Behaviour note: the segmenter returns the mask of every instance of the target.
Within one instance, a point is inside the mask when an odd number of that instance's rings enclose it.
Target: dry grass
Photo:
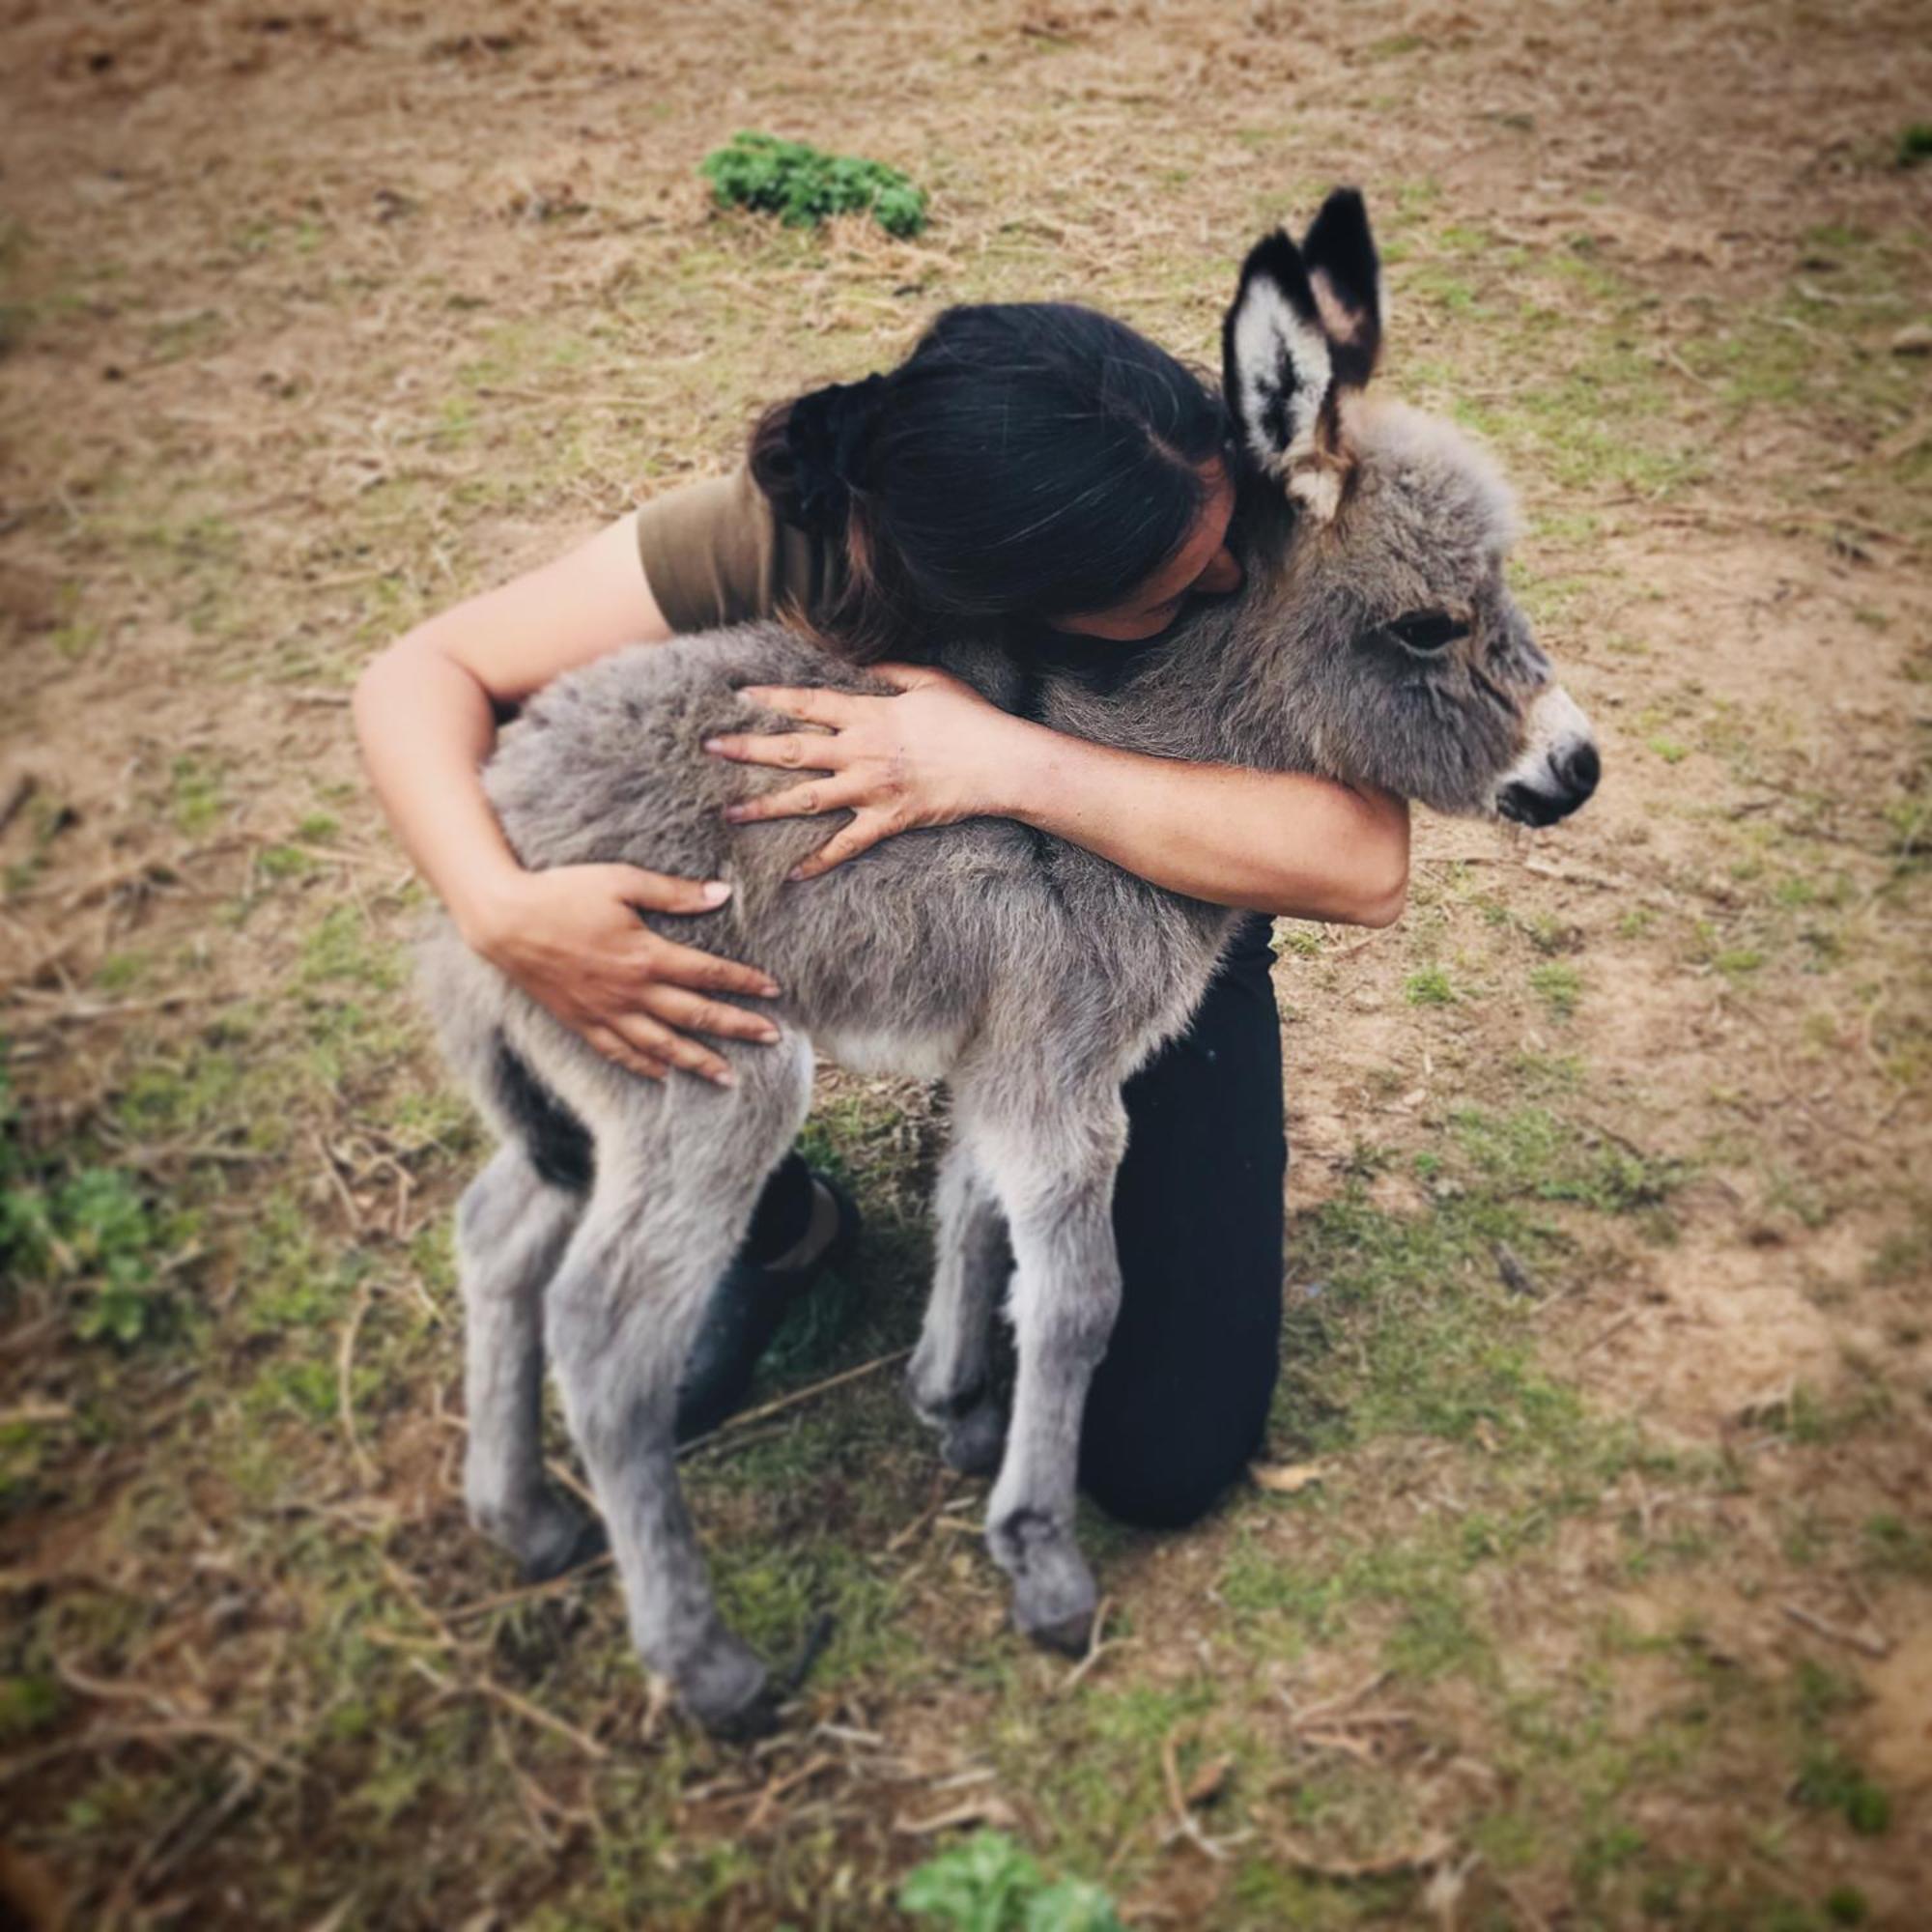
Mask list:
[[[1927,368],[1929,170],[1896,158],[1932,93],[1932,53],[1910,5],[1561,8],[1082,6],[759,8],[270,12],[9,8],[0,121],[0,619],[11,687],[0,780],[7,1099],[0,1216],[16,1259],[0,1326],[0,1896],[30,1924],[565,1925],[886,1923],[904,1872],[977,1825],[1000,1826],[1147,1924],[1912,1926],[1932,1866],[1932,1564],[1926,986]],[[1290,1351],[1271,1454],[1305,1473],[1170,1540],[1092,1527],[1114,1605],[1103,1645],[1077,1672],[1018,1648],[973,1534],[976,1490],[942,1479],[884,1376],[771,1411],[694,1460],[694,1488],[734,1614],[779,1656],[828,1607],[838,1628],[791,1732],[748,1755],[717,1750],[668,1719],[632,1664],[605,1573],[523,1592],[461,1522],[455,1313],[442,1230],[476,1139],[427,1058],[398,960],[413,893],[357,781],[341,696],[363,656],[419,613],[548,554],[639,497],[719,464],[771,394],[888,362],[943,301],[1075,296],[1207,361],[1240,248],[1340,177],[1368,187],[1390,253],[1393,384],[1496,441],[1531,509],[1523,594],[1606,740],[1606,790],[1576,825],[1530,844],[1425,824],[1410,917],[1386,936],[1282,928],[1294,1167]],[[792,1336],[768,1399],[905,1346],[935,1124],[922,1093],[836,1080],[810,1129],[871,1210],[864,1319],[836,1349]],[[695,162],[736,127],[761,127],[900,164],[933,192],[934,224],[913,244],[854,221],[807,237],[707,208]]]

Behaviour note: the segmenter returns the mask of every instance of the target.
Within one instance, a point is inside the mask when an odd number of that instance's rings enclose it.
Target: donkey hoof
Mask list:
[[[547,1492],[532,1502],[512,1508],[472,1498],[468,1512],[474,1526],[516,1557],[525,1581],[533,1583],[546,1581],[594,1558],[605,1548],[606,1536],[603,1522],[554,1492]]]
[[[955,1472],[971,1476],[988,1476],[996,1473],[1003,1460],[1008,1421],[1002,1405],[989,1399],[944,1425],[940,1444],[943,1461]]]
[[[1026,1573],[1015,1581],[1011,1614],[1016,1628],[1037,1645],[1077,1657],[1085,1654],[1090,1644],[1098,1595],[1091,1572],[1077,1553],[1070,1548],[1048,1557],[1045,1551],[1035,1549]]]
[[[1028,1628],[1024,1633],[1039,1647],[1075,1659],[1084,1658],[1091,1649],[1094,1616],[1092,1608],[1056,1623]]]
[[[545,1544],[521,1556],[521,1572],[526,1584],[544,1583],[590,1563],[607,1553],[609,1544],[607,1529],[600,1519],[573,1510],[565,1511],[555,1530],[548,1534]]]
[[[677,1671],[675,1679],[679,1699],[690,1714],[711,1735],[732,1742],[750,1742],[776,1729],[781,1694],[765,1666],[751,1650],[734,1637],[724,1634]]]

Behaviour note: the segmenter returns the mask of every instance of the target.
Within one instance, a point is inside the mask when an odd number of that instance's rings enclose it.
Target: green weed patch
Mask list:
[[[119,1169],[43,1154],[26,1147],[9,1077],[0,1066],[0,1276],[54,1284],[70,1299],[71,1330],[82,1339],[136,1344],[156,1327],[162,1312],[161,1263],[165,1237],[161,1220],[130,1175]]]
[[[838,213],[867,211],[887,233],[902,240],[921,233],[927,219],[927,196],[906,175],[887,164],[864,158],[828,154],[811,146],[754,131],[741,131],[724,147],[715,150],[701,161],[699,171],[711,184],[719,207],[738,206],[777,215],[786,227],[811,227]]]
[[[1119,1932],[1122,1922],[1101,1888],[1079,1880],[1046,1881],[1037,1861],[1007,1834],[983,1831],[923,1863],[907,1876],[899,1890],[899,1904],[916,1920],[952,1932]]]

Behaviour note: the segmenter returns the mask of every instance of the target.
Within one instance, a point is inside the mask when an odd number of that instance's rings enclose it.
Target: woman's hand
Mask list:
[[[780,1030],[764,1016],[704,995],[725,992],[771,997],[780,989],[762,971],[666,940],[639,922],[634,907],[681,915],[713,911],[728,897],[728,885],[679,879],[622,865],[585,865],[508,875],[460,921],[467,941],[533,998],[610,1059],[637,1073],[660,1079],[676,1065],[728,1087],[734,1076],[723,1058],[679,1029],[766,1043],[780,1039]]]
[[[816,877],[897,832],[1001,812],[1000,787],[1012,752],[1015,732],[1029,728],[954,677],[928,668],[882,663],[868,668],[869,673],[896,687],[898,696],[874,697],[814,688],[746,687],[742,695],[768,709],[823,729],[811,732],[733,734],[705,741],[706,751],[735,761],[826,775],[726,808],[726,818],[741,823],[850,810],[856,816],[790,875],[796,880]]]

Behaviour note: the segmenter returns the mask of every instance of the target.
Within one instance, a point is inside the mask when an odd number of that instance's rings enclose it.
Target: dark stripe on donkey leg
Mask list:
[[[495,1075],[499,1102],[511,1120],[539,1177],[549,1184],[576,1194],[588,1194],[594,1179],[594,1148],[590,1133],[559,1098],[539,1081],[530,1068],[499,1034],[497,1038]]]

